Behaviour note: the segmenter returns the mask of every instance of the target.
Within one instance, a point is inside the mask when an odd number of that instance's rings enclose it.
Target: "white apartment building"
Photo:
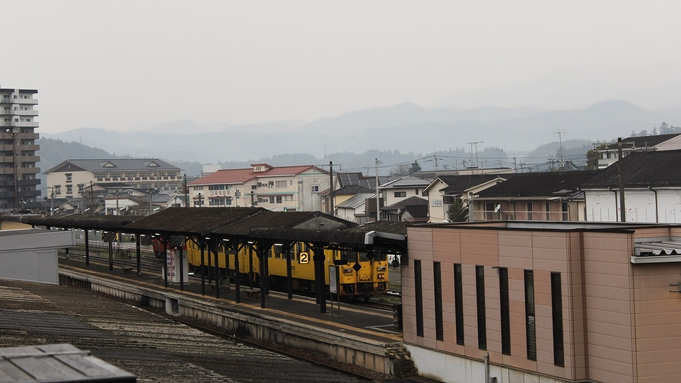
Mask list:
[[[35,108],[39,101],[33,96],[39,91],[28,89],[12,89],[0,87],[0,210],[10,210],[17,211],[25,209],[36,209],[40,207],[37,200],[40,195],[38,188],[40,181],[37,175],[40,171],[36,166],[40,158],[36,153],[40,147],[34,143],[40,137],[35,131],[38,127],[38,112]]]

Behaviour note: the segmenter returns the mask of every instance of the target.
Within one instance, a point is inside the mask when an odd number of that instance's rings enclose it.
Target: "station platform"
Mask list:
[[[286,293],[271,291],[265,298],[265,308],[261,308],[260,295],[247,295],[246,290],[250,289],[249,285],[240,285],[240,302],[236,303],[236,289],[234,284],[220,286],[219,298],[216,297],[214,285],[205,278],[205,295],[203,295],[200,277],[190,277],[188,283],[184,283],[183,291],[179,283],[165,285],[161,268],[157,274],[143,271],[139,276],[135,270],[131,272],[115,265],[111,271],[108,264],[95,260],[91,260],[89,266],[85,266],[85,259],[81,256],[59,256],[59,270],[70,270],[85,273],[123,282],[187,296],[213,306],[257,314],[263,313],[284,319],[346,334],[351,334],[378,342],[387,343],[402,342],[402,333],[395,328],[393,312],[357,306],[344,302],[326,301],[327,306],[326,313],[322,313],[314,298],[296,295],[291,300]]]
[[[112,271],[108,263],[97,259],[91,259],[89,266],[85,265],[85,257],[72,255],[68,258],[60,254],[59,261],[60,275],[76,275],[83,280],[103,280],[122,287],[112,289],[131,291],[145,290],[150,294],[178,299],[193,310],[182,315],[208,320],[221,327],[230,328],[248,328],[247,332],[277,342],[298,342],[301,346],[335,358],[342,363],[348,363],[396,377],[392,382],[416,382],[429,383],[434,381],[424,377],[408,374],[410,361],[409,354],[404,346],[401,331],[397,330],[393,311],[389,311],[354,305],[349,302],[326,301],[326,312],[322,313],[314,298],[296,295],[291,300],[286,293],[271,291],[265,298],[265,308],[261,307],[261,298],[253,294],[249,295],[244,291],[251,289],[249,285],[240,285],[240,302],[236,303],[236,289],[234,284],[221,286],[218,298],[211,283],[205,279],[205,294],[202,294],[201,277],[191,277],[182,289],[179,283],[165,285],[160,264],[158,272],[143,271],[139,276],[134,270],[114,264]],[[114,295],[119,292],[106,287],[105,293]],[[234,324],[234,317],[238,317],[239,324]],[[168,301],[166,297],[166,312],[168,312]]]

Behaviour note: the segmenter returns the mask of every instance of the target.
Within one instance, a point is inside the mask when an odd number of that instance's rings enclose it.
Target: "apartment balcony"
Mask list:
[[[13,98],[11,99],[10,99],[12,104],[32,105],[38,105],[38,99],[36,98],[23,99],[21,98]]]
[[[36,198],[41,196],[41,192],[38,190],[31,190],[29,191],[20,191],[18,194],[20,199],[21,198],[29,198],[31,197]]]
[[[19,121],[0,121],[0,128],[5,127],[5,128],[10,127],[15,127],[19,128],[23,127],[34,128],[38,128],[39,124],[38,121],[23,122]]]
[[[496,212],[494,211],[485,210],[481,211],[474,211],[473,218],[476,221],[501,221],[499,220],[507,221],[551,221],[555,222],[566,221],[570,221],[570,216],[569,212],[551,211],[528,211],[524,210],[508,211],[502,211]]]
[[[24,168],[23,167],[19,169],[19,173],[22,174],[37,174],[41,172],[41,168],[37,167]]]
[[[0,108],[0,116],[7,116],[36,117],[39,115],[38,110],[5,110],[4,107]]]
[[[32,145],[17,145],[17,150],[26,151],[39,151],[40,149],[40,145],[34,144]]]
[[[22,133],[16,138],[25,139],[31,139],[36,140],[40,138],[38,133]]]
[[[27,179],[23,180],[19,180],[18,185],[21,187],[25,187],[36,186],[40,184],[40,179]]]

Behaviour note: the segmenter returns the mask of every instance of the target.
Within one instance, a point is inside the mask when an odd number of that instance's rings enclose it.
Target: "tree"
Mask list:
[[[447,218],[449,222],[463,222],[468,221],[469,208],[465,206],[461,198],[455,197],[454,201],[449,207],[447,211]]]
[[[411,164],[411,168],[409,172],[409,174],[412,174],[421,171],[421,166],[419,165],[417,160],[415,160],[414,163]]]
[[[597,147],[588,151],[587,151],[586,155],[587,159],[587,163],[585,169],[586,170],[594,170],[598,169],[598,161],[600,157],[599,150],[605,149],[606,145],[607,144],[602,144]]]
[[[390,170],[390,175],[396,177],[406,176],[410,174],[411,170],[411,169],[408,164],[399,164]]]

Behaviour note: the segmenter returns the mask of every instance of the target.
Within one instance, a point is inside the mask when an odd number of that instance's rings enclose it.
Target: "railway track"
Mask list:
[[[156,274],[162,274],[163,260],[155,258],[151,252],[141,252],[140,268],[143,273]],[[374,300],[365,301],[361,300],[343,299],[343,302],[350,305],[386,311],[391,311],[395,308],[393,303],[381,302]],[[116,252],[114,251],[113,258],[114,268],[124,269],[129,268],[137,269],[137,262],[134,253],[132,258],[121,258],[116,256]],[[96,248],[90,252],[90,261],[102,264],[108,264],[109,260],[108,249]],[[85,257],[84,249],[79,249],[69,251],[69,257]],[[399,297],[400,293],[392,291],[387,293],[386,297]],[[315,295],[303,292],[296,292],[295,295],[306,296],[313,296]],[[189,277],[195,280],[200,280],[200,275],[191,275],[190,273]],[[66,259],[66,254],[63,250],[59,250],[59,256]],[[272,291],[279,291],[274,289]]]

